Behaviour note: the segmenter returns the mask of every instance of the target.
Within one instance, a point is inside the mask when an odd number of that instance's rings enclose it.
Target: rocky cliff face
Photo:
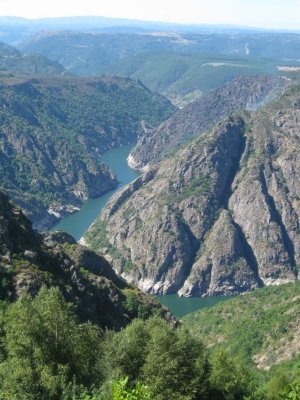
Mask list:
[[[129,281],[137,283],[143,291],[158,293],[179,293],[186,296],[196,295],[200,296],[230,294],[235,294],[265,285],[285,283],[297,279],[297,267],[300,263],[300,231],[299,226],[300,208],[300,176],[298,172],[300,164],[300,127],[300,86],[295,84],[287,88],[282,96],[272,103],[255,112],[244,112],[226,119],[207,131],[148,171],[134,182],[115,195],[104,210],[99,220],[94,223],[85,236],[86,244],[112,259],[115,270]]]
[[[268,102],[275,97],[286,83],[284,79],[274,76],[266,76],[264,77],[245,77],[237,78],[225,86],[208,92],[199,99],[180,110],[171,117],[156,128],[146,130],[146,134],[141,137],[129,157],[129,163],[133,168],[142,169],[148,165],[158,162],[180,146],[199,134],[213,127],[218,121],[234,112],[247,109],[251,110],[256,109]]]
[[[109,263],[102,257],[82,246],[78,245],[72,237],[61,231],[40,235],[32,229],[31,223],[24,215],[21,210],[10,203],[6,195],[0,192],[0,299],[12,301],[26,293],[36,295],[42,286],[56,286],[60,288],[67,300],[73,303],[81,321],[93,321],[101,326],[118,329],[127,324],[130,320],[138,315],[138,308],[142,307],[144,312],[149,315],[156,313],[172,319],[167,310],[161,307],[158,302],[144,295],[134,288],[129,286],[115,274]],[[127,307],[128,301],[134,295],[136,309]]]
[[[141,122],[145,120],[155,125],[171,114],[174,108],[168,101],[152,93],[140,84],[127,79],[117,78],[47,78],[35,79],[14,77],[5,79],[0,84],[0,174],[1,186],[26,213],[33,220],[35,227],[41,229],[48,226],[62,214],[73,210],[81,204],[82,200],[99,196],[117,185],[116,177],[108,167],[101,163],[101,154],[111,148],[132,142],[142,130]]]

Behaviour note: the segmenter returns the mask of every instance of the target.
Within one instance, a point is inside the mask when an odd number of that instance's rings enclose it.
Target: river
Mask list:
[[[96,199],[85,201],[80,211],[74,213],[62,219],[58,224],[54,226],[52,230],[62,229],[70,234],[78,241],[88,228],[97,217],[108,201],[115,192],[138,177],[139,173],[128,167],[127,158],[133,145],[129,145],[123,147],[114,149],[107,152],[102,156],[101,161],[110,167],[116,173],[119,183],[117,188]],[[189,313],[200,309],[204,307],[209,307],[228,298],[225,297],[211,297],[199,298],[201,297],[188,298],[180,297],[175,295],[157,296],[161,304],[168,306],[175,316],[179,318]]]
[[[116,173],[119,183],[116,189],[108,192],[104,195],[98,198],[85,201],[80,210],[64,218],[51,229],[53,230],[61,229],[72,235],[77,241],[81,238],[84,233],[100,213],[108,201],[116,191],[132,181],[139,176],[138,172],[131,169],[127,163],[127,158],[133,145],[129,145],[114,149],[107,152],[102,156],[101,161],[110,167]]]
[[[201,297],[191,297],[193,298],[180,297],[175,294],[170,295],[162,295],[156,296],[161,304],[167,306],[177,318],[180,318],[187,314],[192,312],[206,307],[210,307],[220,302],[227,300],[233,296],[223,296]]]

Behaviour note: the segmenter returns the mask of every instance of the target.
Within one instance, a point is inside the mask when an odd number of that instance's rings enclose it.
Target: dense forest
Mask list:
[[[300,284],[284,285],[279,288],[266,288],[214,307],[206,312],[189,316],[180,323],[154,297],[146,295],[117,276],[107,261],[99,255],[76,243],[72,237],[63,232],[40,234],[33,230],[30,222],[19,209],[10,202],[7,196],[0,193],[0,295],[0,400],[120,400],[124,399],[139,400],[147,399],[160,400],[182,399],[189,400],[239,400],[246,399],[261,400],[298,399],[299,393],[299,357],[292,357],[289,365],[281,364],[276,368],[258,369],[251,358],[260,348],[258,343],[266,341],[272,332],[276,332],[270,345],[280,347],[282,337],[291,343],[291,334],[297,341],[297,323],[294,331],[288,327],[296,321],[299,310],[297,292]],[[233,317],[238,309],[240,325]],[[260,311],[268,301],[269,305],[264,314]],[[252,322],[256,314],[257,324]],[[219,342],[222,335],[224,343]]]
[[[65,301],[59,290],[42,288],[36,297],[24,296],[12,305],[1,303],[0,324],[0,377],[0,398],[4,400],[44,400],[52,399],[75,400],[126,399],[189,400],[196,399],[227,400],[250,399],[256,400],[299,399],[300,388],[290,377],[279,370],[274,374],[260,374],[238,359],[231,356],[224,350],[212,350],[203,345],[202,341],[194,336],[183,326],[177,327],[155,316],[147,320],[137,319],[124,329],[118,332],[101,330],[98,326],[91,323],[79,323],[73,305]]]

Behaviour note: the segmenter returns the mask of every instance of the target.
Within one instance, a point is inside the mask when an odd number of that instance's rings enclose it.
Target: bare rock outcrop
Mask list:
[[[142,290],[153,293],[177,293],[187,296],[229,295],[247,291],[266,285],[274,285],[295,281],[298,276],[298,267],[300,263],[300,155],[300,109],[297,102],[300,94],[300,85],[294,84],[285,89],[284,94],[268,105],[255,112],[245,111],[224,120],[180,149],[173,155],[163,160],[113,198],[85,235],[85,241],[92,248],[102,253],[111,260],[116,271],[129,281],[137,284]]]

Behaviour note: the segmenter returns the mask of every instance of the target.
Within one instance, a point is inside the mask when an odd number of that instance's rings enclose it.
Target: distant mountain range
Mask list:
[[[69,73],[79,75],[97,75],[101,74],[125,76],[140,80],[149,88],[166,96],[180,106],[192,100],[208,90],[219,87],[238,76],[270,74],[278,73],[277,66],[299,66],[300,35],[272,33],[256,33],[242,32],[238,34],[224,33],[138,33],[113,33],[108,34],[73,31],[51,31],[47,30],[39,33],[35,36],[19,44],[19,49],[26,54],[39,54],[62,65]]]
[[[281,29],[271,29],[260,27],[253,27],[240,25],[222,24],[188,24],[172,22],[158,21],[151,21],[123,18],[117,18],[98,16],[85,16],[63,17],[54,17],[34,19],[30,19],[19,17],[7,16],[5,17],[0,17],[0,25],[5,25],[28,26],[37,27],[44,26],[62,29],[67,29],[73,27],[80,27],[80,29],[89,29],[93,27],[97,29],[114,28],[118,29],[124,27],[129,29],[134,28],[146,30],[152,30],[171,31],[173,30],[182,32],[186,31],[195,32],[210,32],[223,31],[227,32],[248,31],[256,32],[261,31],[278,31],[282,32],[286,30]],[[298,30],[288,30],[286,31],[296,31]]]
[[[22,52],[18,57],[18,64],[6,56],[5,65],[17,65],[26,72],[41,73],[36,64],[48,63],[55,74],[54,68],[60,68],[62,73],[84,76],[107,75],[125,76],[140,80],[150,89],[167,97],[177,106],[182,107],[200,96],[207,91],[221,86],[238,76],[253,76],[265,74],[278,74],[278,68],[300,67],[300,34],[246,28],[238,26],[212,25],[187,25],[96,17],[49,18],[34,20],[3,16],[0,20],[0,39],[7,44],[12,44]],[[287,70],[281,70],[281,74],[288,74]]]
[[[58,18],[27,19],[20,17],[9,16],[5,17],[0,17],[0,32],[2,40],[11,44],[15,44],[31,37],[35,34],[43,30],[73,30],[91,32],[114,33],[137,33],[158,31],[163,32],[196,33],[229,33],[233,34],[238,33],[273,32],[283,32],[300,33],[300,31],[290,30],[274,30],[256,27],[251,27],[232,25],[185,24],[151,21],[146,21],[131,19],[113,18],[97,16],[62,17]]]

